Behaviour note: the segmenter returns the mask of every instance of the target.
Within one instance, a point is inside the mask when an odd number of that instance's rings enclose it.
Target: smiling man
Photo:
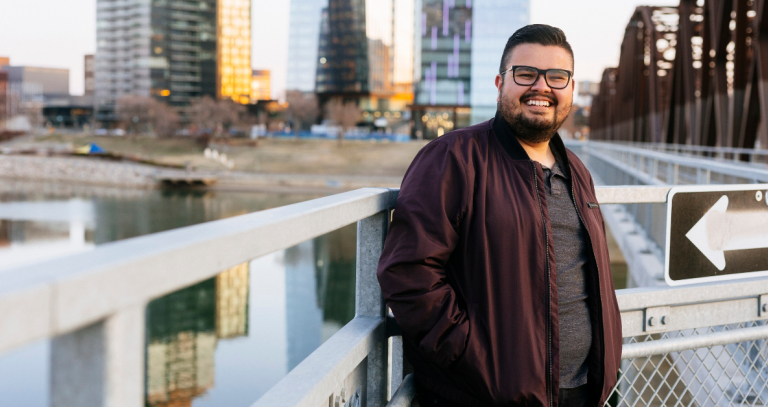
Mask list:
[[[413,368],[421,406],[602,406],[615,385],[621,352],[621,322],[610,271],[604,226],[591,177],[582,162],[564,146],[556,131],[570,112],[573,92],[573,53],[562,30],[546,25],[529,25],[512,34],[502,54],[499,73],[496,77],[498,108],[494,120],[449,133],[425,146],[416,157],[405,175],[378,270],[382,291],[403,332],[405,353]]]

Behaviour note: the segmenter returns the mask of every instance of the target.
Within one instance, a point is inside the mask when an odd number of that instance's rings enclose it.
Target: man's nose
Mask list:
[[[546,82],[545,76],[544,74],[540,74],[536,81],[532,86],[531,84],[531,89],[543,93],[552,91],[551,89]]]

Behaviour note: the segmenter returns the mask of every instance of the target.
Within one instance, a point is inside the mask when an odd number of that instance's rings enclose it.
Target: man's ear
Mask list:
[[[497,74],[495,80],[495,85],[498,91],[497,94],[497,104],[500,100],[501,90],[501,88],[503,84],[502,76],[499,74]]]

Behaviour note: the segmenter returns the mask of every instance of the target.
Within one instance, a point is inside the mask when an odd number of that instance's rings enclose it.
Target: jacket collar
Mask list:
[[[498,140],[508,155],[515,160],[530,160],[529,156],[515,136],[510,126],[498,111],[497,111],[492,123],[492,128]],[[560,136],[556,133],[550,141],[550,146],[559,156],[562,160],[562,167],[565,169],[567,177],[571,178],[571,170],[565,146]]]

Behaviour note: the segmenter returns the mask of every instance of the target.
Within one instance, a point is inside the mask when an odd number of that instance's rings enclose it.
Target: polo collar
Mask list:
[[[530,158],[514,134],[511,128],[498,110],[492,123],[492,128],[498,140],[508,155],[514,160],[530,160]],[[565,172],[565,177],[570,178],[571,174],[571,170],[565,146],[560,136],[556,133],[550,141],[550,147],[557,156],[562,160],[561,164]]]

